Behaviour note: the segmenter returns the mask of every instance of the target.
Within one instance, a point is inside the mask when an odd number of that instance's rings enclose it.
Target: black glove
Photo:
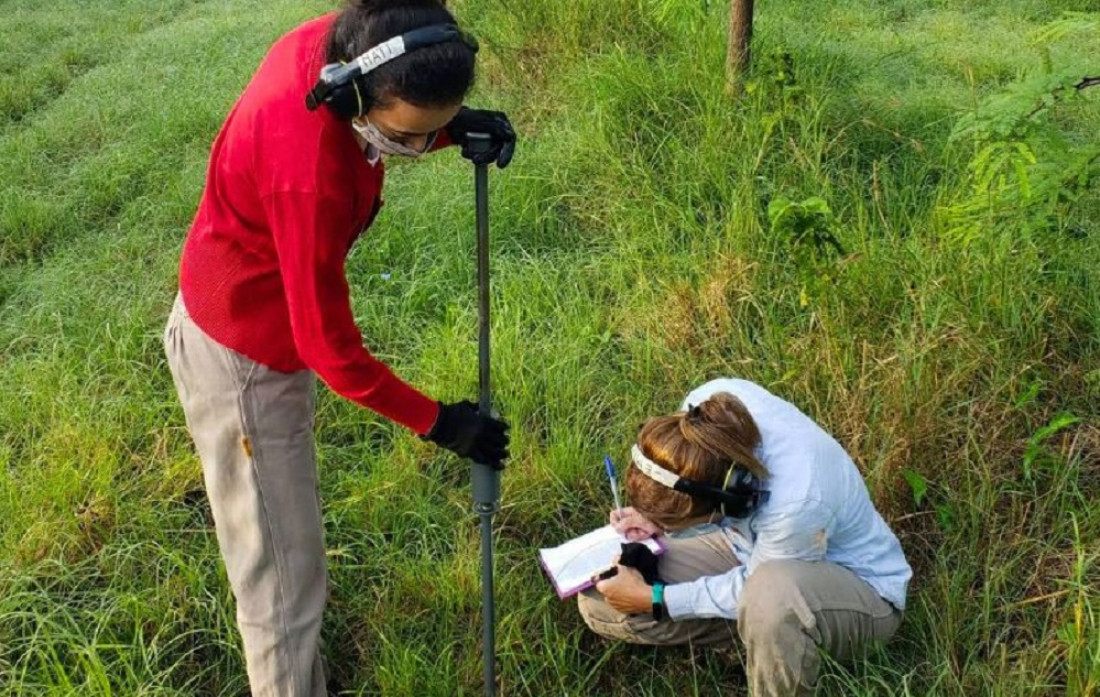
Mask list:
[[[659,559],[648,546],[640,542],[621,543],[621,552],[618,564],[634,568],[642,575],[643,579],[648,585],[652,585],[656,582],[661,582],[658,572],[658,565]],[[606,580],[618,575],[618,566],[613,566],[597,576],[598,580]]]
[[[473,109],[462,107],[455,117],[446,125],[446,131],[452,141],[461,147],[461,155],[479,165],[488,164],[495,161],[498,167],[502,169],[508,165],[514,155],[516,135],[508,118],[504,113],[496,111]],[[492,146],[486,151],[480,154],[471,152],[468,135],[472,132],[490,135]]]
[[[503,461],[509,457],[508,449],[509,439],[508,433],[509,425],[502,420],[480,414],[477,405],[469,401],[463,401],[452,404],[439,403],[439,412],[436,422],[424,438],[463,457],[468,457],[477,463],[490,466],[498,470],[504,469]]]
[[[622,543],[619,564],[637,569],[647,584],[652,585],[660,580],[658,573],[658,565],[659,559],[648,546],[639,542],[632,542],[628,543]]]

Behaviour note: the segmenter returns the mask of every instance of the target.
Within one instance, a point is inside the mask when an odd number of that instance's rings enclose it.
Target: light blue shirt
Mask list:
[[[756,384],[742,379],[715,379],[689,393],[682,408],[699,404],[715,393],[728,392],[741,400],[758,426],[762,440],[755,453],[770,474],[764,485],[771,497],[746,519],[725,519],[722,524],[739,564],[727,573],[667,586],[664,597],[670,618],[737,618],[739,600],[746,578],[763,563],[772,560],[828,561],[845,567],[867,582],[880,596],[899,609],[904,609],[907,586],[912,574],[898,540],[872,504],[860,472],[840,444],[799,409]]]

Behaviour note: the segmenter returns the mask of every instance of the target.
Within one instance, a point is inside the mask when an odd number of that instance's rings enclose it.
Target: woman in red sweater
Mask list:
[[[500,469],[508,455],[507,425],[467,401],[442,405],[404,382],[367,351],[351,311],[344,261],[352,244],[379,212],[385,156],[415,156],[453,142],[472,160],[508,165],[516,138],[505,115],[461,106],[473,80],[476,47],[439,0],[357,0],[341,11],[305,23],[277,40],[228,116],[212,148],[205,188],[182,254],[179,292],[164,337],[169,364],[202,465],[219,543],[235,598],[253,695],[322,697],[325,693],[319,637],[326,592],[326,571],[313,442],[315,374],[337,393],[464,457]],[[487,154],[473,155],[466,146],[471,132],[489,133],[493,145]]]

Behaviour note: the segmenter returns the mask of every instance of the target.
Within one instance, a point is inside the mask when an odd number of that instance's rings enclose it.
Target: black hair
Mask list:
[[[417,49],[384,64],[357,80],[367,102],[373,106],[384,106],[395,97],[420,107],[444,107],[461,103],[475,80],[475,52],[462,41],[449,41]],[[456,20],[440,0],[352,0],[335,20],[328,37],[325,62],[348,62],[382,42],[414,29],[435,24],[456,24]]]

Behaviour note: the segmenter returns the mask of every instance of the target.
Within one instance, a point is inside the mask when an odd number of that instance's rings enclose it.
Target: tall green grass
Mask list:
[[[602,522],[608,504],[598,462],[605,451],[620,458],[638,423],[710,376],[739,375],[764,383],[822,421],[853,454],[916,570],[906,621],[896,640],[853,666],[830,666],[821,680],[826,695],[1096,695],[1100,690],[1096,487],[1100,480],[1099,225],[1095,185],[1041,232],[1011,224],[988,225],[967,245],[948,238],[940,214],[969,184],[972,150],[948,137],[961,116],[1042,63],[1031,34],[1066,11],[1100,12],[1094,1],[758,3],[753,88],[736,103],[723,90],[725,3],[657,0],[575,0],[569,3],[466,0],[455,7],[484,45],[478,102],[509,110],[523,138],[514,166],[492,176],[494,391],[515,438],[497,523],[498,650],[503,695],[744,695],[739,647],[659,649],[613,645],[588,634],[571,604],[558,602],[537,568],[534,551]],[[239,695],[247,690],[232,609],[194,456],[161,355],[160,334],[174,291],[179,249],[202,185],[208,148],[226,111],[275,36],[332,5],[322,2],[41,3],[4,0],[0,92],[0,367],[7,379],[0,398],[0,693],[16,695]],[[465,465],[331,395],[321,396],[317,430],[333,593],[324,629],[332,676],[348,695],[473,695],[480,691],[478,538]],[[456,152],[393,167],[383,216],[350,257],[355,304],[369,346],[412,382],[439,399],[467,398],[476,391],[472,176]],[[812,271],[828,279],[808,289],[789,239],[768,222],[770,201],[824,198],[845,255]],[[1098,97],[1087,92],[1055,113],[1056,126],[1086,147],[1100,124]],[[1094,74],[1100,39],[1086,35],[1050,46],[1054,64]]]

